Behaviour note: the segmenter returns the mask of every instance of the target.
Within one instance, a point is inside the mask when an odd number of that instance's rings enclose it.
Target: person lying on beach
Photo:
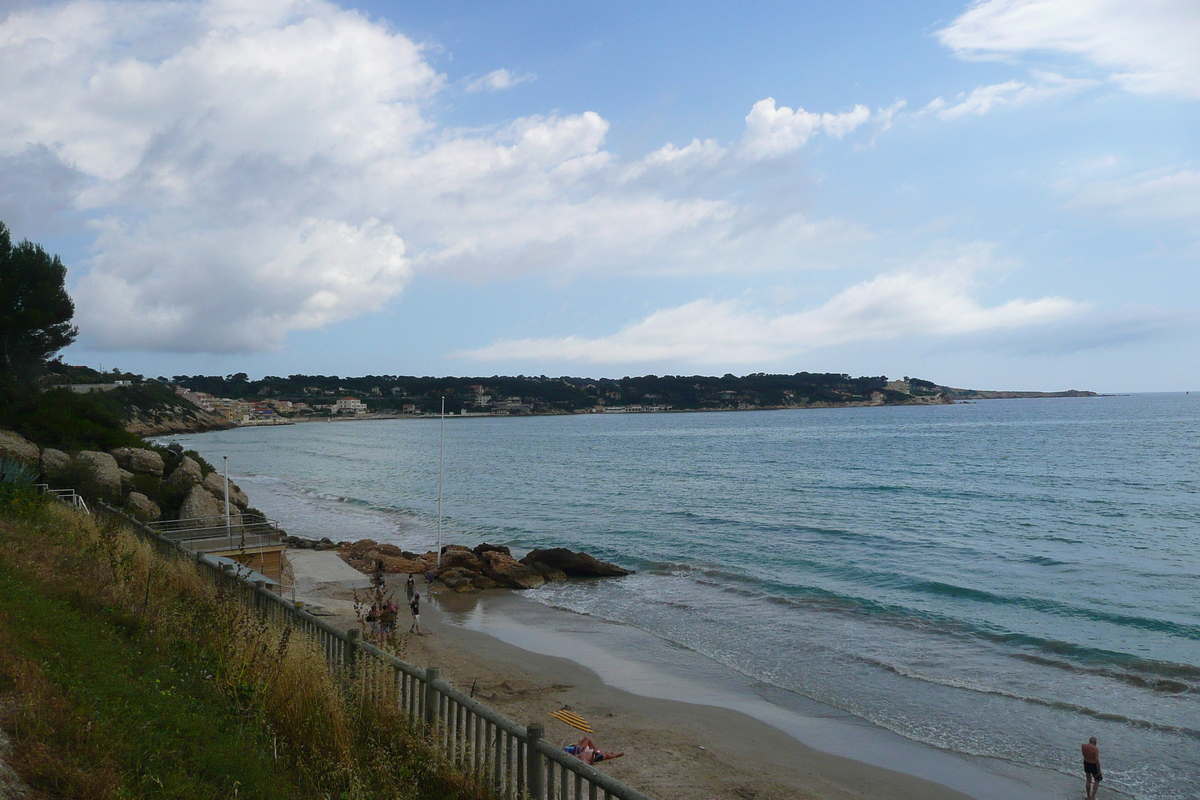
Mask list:
[[[600,751],[590,737],[584,736],[577,744],[564,746],[564,750],[568,753],[574,755],[586,764],[595,764],[602,761],[614,759],[623,756],[623,752]]]

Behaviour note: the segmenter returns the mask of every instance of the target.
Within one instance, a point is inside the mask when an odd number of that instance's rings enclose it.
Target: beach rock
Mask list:
[[[39,466],[40,454],[37,446],[14,431],[6,430],[0,430],[0,458],[7,458],[20,461],[34,467]]]
[[[137,448],[122,447],[110,451],[120,467],[135,474],[143,474],[161,477],[164,471],[164,462],[162,457],[159,453],[152,450]]]
[[[188,519],[205,520],[208,525],[224,525],[224,511],[223,504],[214,497],[200,485],[194,485],[189,491],[180,508],[179,519]]]
[[[96,451],[80,451],[73,461],[79,468],[81,473],[79,479],[81,484],[78,488],[83,494],[115,503],[122,498],[122,485],[120,472],[115,458],[108,453]]]
[[[511,557],[511,551],[507,546],[499,545],[494,545],[484,542],[472,549],[472,552],[477,556],[481,556],[485,552],[498,552]]]
[[[137,519],[146,522],[157,520],[161,517],[161,508],[144,494],[134,491],[127,496],[124,511]]]
[[[484,562],[471,551],[463,548],[446,551],[441,558],[441,571],[445,571],[457,568],[464,568],[479,573],[485,571]]]
[[[481,590],[494,589],[499,587],[498,583],[489,577],[480,575],[479,577],[472,579],[472,583],[476,588]]]
[[[401,557],[402,555],[400,548],[392,544],[385,543],[380,545],[376,548],[376,552],[383,556],[396,557]]]
[[[66,453],[60,450],[47,448],[41,452],[41,472],[51,484],[57,484],[69,478],[71,473],[71,457]]]
[[[337,545],[330,542],[321,541],[316,543],[313,549],[319,551],[326,551],[333,550],[337,549]]]
[[[552,582],[563,582],[567,580],[568,576],[561,570],[547,565],[539,561],[531,560],[526,557],[519,562],[538,570],[547,581]]]
[[[179,494],[189,492],[192,487],[201,483],[203,479],[202,469],[197,461],[185,455],[179,464],[166,479],[165,488]]]
[[[450,589],[456,593],[473,593],[481,590],[470,580],[463,579]]]
[[[520,563],[511,557],[496,551],[487,551],[479,558],[483,563],[482,573],[502,586],[521,589],[532,589],[537,588],[544,584],[545,580],[540,571],[525,564]]]
[[[521,563],[538,562],[552,568],[558,569],[571,577],[609,577],[629,575],[631,571],[609,563],[601,561],[583,552],[574,552],[564,548],[553,548],[545,550],[533,549]]]
[[[224,489],[225,485],[223,475],[214,472],[203,478],[202,485],[220,502],[224,502]],[[229,486],[229,496],[231,505],[235,505],[240,509],[248,508],[249,502],[248,496],[231,480]]]
[[[342,556],[347,559],[361,559],[366,557],[367,553],[378,548],[379,544],[375,541],[370,539],[363,539],[352,543],[347,547],[342,548]]]

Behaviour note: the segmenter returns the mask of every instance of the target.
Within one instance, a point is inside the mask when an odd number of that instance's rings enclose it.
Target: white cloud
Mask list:
[[[471,93],[483,91],[500,91],[524,82],[536,80],[536,75],[529,73],[513,73],[506,69],[501,68],[479,77],[467,80],[464,86],[465,91]]]
[[[746,131],[741,144],[742,150],[749,159],[774,158],[802,147],[817,131],[836,138],[841,138],[869,120],[871,115],[867,106],[857,105],[851,111],[834,114],[806,112],[802,107],[795,110],[785,106],[777,107],[774,98],[767,98],[756,103],[746,118]]]
[[[937,35],[942,43],[965,57],[1007,57],[1048,53],[1078,57],[1127,90],[1142,94],[1166,94],[1195,99],[1200,97],[1200,5],[1192,0],[979,0]]]
[[[933,269],[920,266],[881,275],[846,289],[817,308],[789,313],[771,313],[739,301],[697,300],[679,307],[659,310],[611,335],[591,339],[577,336],[500,340],[484,348],[455,355],[486,361],[579,361],[604,365],[660,361],[702,364],[753,364],[778,360],[818,348],[854,342],[874,342],[913,337],[948,337],[1023,329],[1064,320],[1087,307],[1067,298],[1014,299],[989,308],[971,296],[978,287],[978,273],[985,268],[991,249],[985,246],[965,249],[958,257]]]
[[[1173,170],[1169,169],[1142,173],[1118,180],[1081,182],[1076,180],[1062,181],[1056,185],[1059,190],[1072,195],[1071,203],[1074,207],[1108,211],[1132,221],[1176,221],[1181,220],[1200,221],[1200,172],[1190,169]]]
[[[706,179],[792,152],[818,133],[841,138],[871,119],[865,106],[838,114],[816,114],[763,101],[750,110],[744,139],[726,146],[710,141],[661,148],[642,160],[622,161],[603,148],[609,124],[596,113],[519,118],[499,127],[472,131],[438,129],[425,112],[447,83],[425,60],[422,47],[401,34],[324,0],[208,0],[146,3],[139,0],[73,0],[12,11],[0,24],[0,157],[59,178],[45,208],[73,207],[95,222],[93,259],[75,291],[84,338],[91,348],[230,352],[275,348],[291,330],[316,327],[382,307],[420,270],[448,270],[482,280],[530,272],[646,272],[789,268],[825,262],[829,253],[867,235],[840,221],[813,222],[788,209],[760,208],[744,196],[699,191]],[[500,89],[534,77],[498,70],[477,80],[479,89]]]
[[[1033,85],[1014,80],[998,84],[974,88],[969,94],[961,94],[952,105],[939,96],[918,113],[935,113],[939,119],[952,120],[969,114],[982,115],[998,107],[1015,107],[1075,92],[1098,85],[1097,81],[1086,79],[1071,79],[1052,73],[1033,71],[1037,83]]]

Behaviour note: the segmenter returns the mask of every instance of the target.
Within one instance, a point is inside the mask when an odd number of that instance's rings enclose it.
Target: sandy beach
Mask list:
[[[423,636],[405,634],[410,621],[399,576],[391,576],[401,605],[401,656],[416,665],[440,667],[443,677],[520,723],[542,722],[551,742],[576,740],[580,733],[548,716],[552,710],[568,707],[591,722],[599,747],[626,752],[624,757],[605,764],[605,771],[661,800],[782,800],[786,798],[930,800],[1067,797],[1076,782],[1060,774],[1030,775],[1014,768],[1006,776],[1003,764],[981,765],[970,759],[919,745],[852,719],[832,719],[813,707],[793,714],[773,703],[738,676],[702,675],[695,671],[714,668],[696,663],[683,648],[673,648],[637,630],[549,608],[505,590],[463,596],[436,588],[423,605]],[[332,582],[315,584],[299,573],[300,596],[320,606],[332,623],[354,627],[353,590]],[[822,749],[805,745],[815,737]]]

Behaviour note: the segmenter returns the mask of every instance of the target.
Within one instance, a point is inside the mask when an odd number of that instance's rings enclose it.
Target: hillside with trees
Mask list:
[[[889,383],[887,377],[852,377],[848,374],[799,372],[791,375],[756,373],[744,376],[652,375],[615,379],[547,376],[429,377],[386,375],[351,377],[316,375],[269,376],[253,381],[244,373],[225,376],[180,375],[156,380],[216,396],[243,399],[273,399],[317,405],[347,396],[359,398],[373,412],[437,412],[444,396],[447,412],[572,413],[597,409],[716,410],[903,404],[944,402],[944,389],[930,382],[914,380],[903,386]]]

